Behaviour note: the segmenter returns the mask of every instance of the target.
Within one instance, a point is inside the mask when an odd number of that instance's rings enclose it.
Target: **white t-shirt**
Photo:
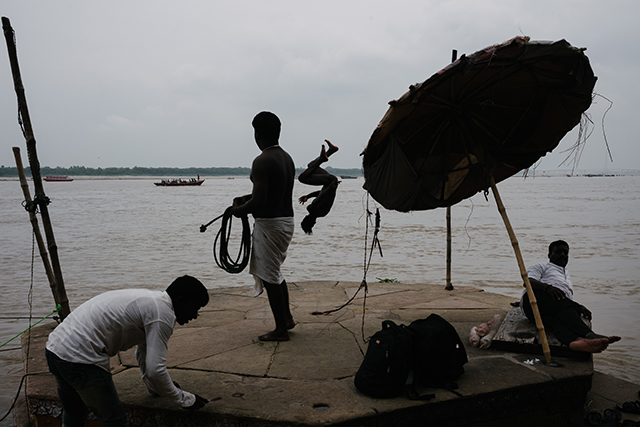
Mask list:
[[[573,288],[569,273],[567,269],[550,262],[546,263],[541,263],[530,266],[527,270],[528,277],[558,288],[564,292],[567,298],[574,300],[573,293]]]
[[[136,345],[136,355],[142,374],[142,378],[149,391],[169,398],[180,406],[187,407],[195,404],[195,395],[179,389],[173,384],[166,367],[167,344],[175,325],[176,318],[170,296],[165,291],[156,291],[132,289],[106,292],[87,301],[74,310],[70,314],[49,336],[46,348],[67,362],[96,365],[110,373],[109,358]]]
[[[530,266],[527,270],[528,277],[553,286],[563,291],[569,300],[574,300],[573,293],[573,287],[568,270],[555,264],[549,262],[547,263],[540,263]],[[524,305],[523,301],[527,291],[525,287],[522,293],[520,304],[522,314],[524,314]]]

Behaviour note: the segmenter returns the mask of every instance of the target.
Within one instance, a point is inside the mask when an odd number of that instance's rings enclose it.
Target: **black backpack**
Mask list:
[[[374,334],[371,338],[363,361],[355,376],[354,383],[357,389],[363,393],[375,398],[388,398],[398,396],[402,393],[410,371],[412,343],[412,337],[405,325],[396,325],[393,321],[387,320],[382,322],[382,329]]]
[[[465,348],[454,327],[447,321],[436,314],[432,314],[425,319],[420,319],[413,322],[407,328],[412,335],[413,341],[412,361],[413,381],[415,385],[452,389],[459,388],[455,382],[464,372],[463,366],[468,360]]]
[[[357,389],[363,393],[375,398],[387,398],[399,396],[405,391],[410,399],[427,400],[436,396],[432,394],[418,396],[416,386],[442,387],[453,391],[457,386],[454,381],[465,372],[462,365],[468,361],[465,349],[454,327],[443,318],[432,313],[428,318],[414,321],[408,326],[398,325],[389,320],[382,322],[382,330],[375,333],[371,338],[363,361],[355,376],[354,382]],[[412,387],[405,387],[408,381],[410,371],[413,371],[413,380],[409,381]]]

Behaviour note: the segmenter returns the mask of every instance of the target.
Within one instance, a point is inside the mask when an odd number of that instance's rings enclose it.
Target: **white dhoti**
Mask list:
[[[272,284],[279,284],[283,282],[284,278],[280,270],[281,266],[286,258],[288,248],[293,236],[295,225],[293,217],[280,217],[278,218],[256,218],[252,235],[252,248],[250,260],[250,268],[249,272],[254,276],[255,280],[254,290],[256,297],[262,293],[264,288],[263,281]]]

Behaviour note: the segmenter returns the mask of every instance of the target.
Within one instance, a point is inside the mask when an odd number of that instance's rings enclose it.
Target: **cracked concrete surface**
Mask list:
[[[111,361],[114,380],[122,401],[131,410],[132,424],[174,425],[177,419],[181,425],[346,425],[371,426],[396,425],[402,418],[404,425],[420,425],[424,417],[455,416],[457,421],[450,425],[470,425],[473,413],[466,420],[457,405],[472,405],[503,398],[508,406],[516,394],[549,388],[557,390],[571,385],[566,394],[583,393],[581,398],[572,403],[572,416],[582,415],[582,407],[593,373],[592,360],[563,359],[563,369],[523,364],[532,355],[474,348],[468,342],[469,330],[499,313],[503,315],[508,311],[513,298],[484,292],[478,288],[457,286],[453,291],[444,291],[444,285],[385,283],[370,283],[365,306],[362,290],[347,307],[326,315],[312,314],[338,308],[352,297],[359,287],[357,282],[315,281],[288,284],[295,325],[289,342],[259,342],[257,337],[274,328],[273,318],[265,295],[255,298],[249,288],[210,289],[211,300],[197,319],[184,326],[177,326],[169,344],[167,363],[172,378],[186,390],[210,399],[221,397],[197,412],[185,412],[164,399],[149,395],[141,380],[133,349],[121,353]],[[383,400],[369,398],[355,390],[353,379],[366,351],[368,338],[381,328],[381,321],[389,319],[406,324],[435,312],[453,324],[465,345],[469,359],[459,383],[462,399],[442,389],[423,390],[437,394],[436,398],[427,402],[409,400],[403,397]],[[45,405],[54,416],[57,399],[53,378],[47,374],[28,377],[27,391],[31,410],[45,412]],[[43,349],[51,324],[37,329],[31,337],[29,373],[47,372]],[[482,415],[486,422],[472,425],[508,425],[517,411],[530,411],[528,418],[542,420],[546,414],[515,404],[499,413]]]

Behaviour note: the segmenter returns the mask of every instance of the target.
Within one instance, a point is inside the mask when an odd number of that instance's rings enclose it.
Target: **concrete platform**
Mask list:
[[[541,363],[526,364],[533,356],[492,349],[482,350],[468,344],[469,330],[499,313],[505,316],[513,299],[469,287],[459,287],[446,292],[443,285],[369,283],[364,319],[362,291],[349,306],[329,315],[314,315],[310,313],[333,309],[345,303],[358,289],[359,282],[318,281],[288,284],[296,325],[291,334],[291,341],[279,343],[262,343],[256,337],[274,328],[266,296],[254,298],[250,289],[236,288],[210,290],[211,300],[198,319],[183,327],[177,327],[169,343],[168,364],[171,377],[185,389],[207,398],[222,398],[195,412],[184,411],[165,399],[149,395],[141,380],[132,349],[113,358],[111,365],[118,392],[129,413],[131,426],[416,426],[421,425],[474,426],[581,426],[593,375],[592,359],[553,358],[563,364],[562,368],[549,367]],[[403,397],[383,400],[369,398],[355,390],[353,379],[366,351],[366,340],[379,329],[384,319],[406,324],[435,312],[453,324],[465,344],[469,360],[459,381],[461,397],[443,389],[425,389],[420,391],[436,393],[436,398],[427,402],[409,400]],[[23,337],[23,353],[28,374],[26,408],[38,417],[39,425],[60,425],[61,410],[52,376],[47,371],[43,347],[54,324],[35,328],[30,337]],[[606,397],[599,397],[592,410],[606,404]]]

